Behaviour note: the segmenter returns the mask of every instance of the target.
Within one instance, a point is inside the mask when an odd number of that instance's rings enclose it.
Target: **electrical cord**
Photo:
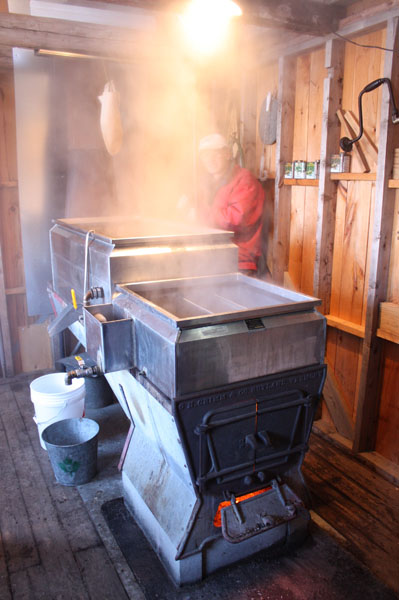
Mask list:
[[[375,45],[361,44],[363,43],[356,42],[342,35],[337,32],[333,32],[333,36],[334,35],[345,41],[354,45],[357,46],[364,48],[376,49],[384,51],[391,52],[398,54],[399,54],[399,51],[393,49]]]

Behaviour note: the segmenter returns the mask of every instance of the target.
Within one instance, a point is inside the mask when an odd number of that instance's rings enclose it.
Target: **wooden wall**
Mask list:
[[[4,350],[3,370],[11,374],[14,369],[17,373],[22,370],[21,357],[19,350],[19,335],[18,328],[28,325],[26,304],[22,246],[20,224],[16,146],[15,108],[13,71],[8,67],[0,69],[0,235],[2,267],[4,278],[4,293],[6,312],[0,313],[1,327]],[[9,332],[9,344],[6,338]]]
[[[343,433],[338,412],[345,413],[348,425],[344,432],[349,444],[353,443],[361,378],[369,278],[369,267],[372,236],[377,164],[370,161],[370,172],[359,180],[336,182],[331,277],[331,287],[329,298],[327,344],[326,358],[335,396],[343,404],[334,414],[323,404],[324,429]],[[291,155],[285,160],[314,160],[321,157],[322,126],[326,100],[323,96],[323,84],[328,75],[325,47],[286,58],[293,62],[294,86],[293,100],[288,98],[286,111],[293,111],[294,126]],[[288,221],[289,253],[284,280],[298,290],[317,296],[314,282],[315,252],[318,216],[320,209],[319,188],[300,183],[291,187]],[[380,402],[376,434],[375,449],[383,457],[399,466],[399,454],[397,440],[399,432],[399,350],[396,344],[384,340],[380,367]],[[385,53],[379,49],[344,43],[341,91],[341,109],[358,115],[358,96],[363,87],[371,81],[383,76]],[[364,128],[367,135],[378,146],[379,141],[382,87],[363,95]],[[397,267],[399,259],[399,207],[397,198],[393,231],[388,300],[399,303],[399,271]],[[286,194],[287,183],[281,178],[281,165],[274,145],[265,148],[266,161],[278,161],[270,171],[277,177],[276,192]],[[374,32],[351,37],[359,44],[384,47],[387,28],[381,27]],[[262,70],[258,77],[258,106],[265,92],[264,81],[278,79],[279,64],[272,64]],[[351,173],[364,173],[363,164],[352,150]],[[340,136],[348,135],[335,115],[333,126],[338,127]],[[258,153],[263,149],[258,139]],[[341,149],[336,145],[334,152],[338,153]],[[273,251],[280,252],[276,243]],[[396,136],[399,144],[399,128]]]
[[[365,326],[368,282],[368,256],[369,240],[372,229],[373,207],[375,183],[367,181],[350,181],[338,183],[337,205],[330,314],[354,324]],[[334,371],[342,393],[354,421],[357,407],[355,402],[359,381],[362,339],[344,331],[330,328],[328,333],[327,358]],[[382,76],[384,53],[376,49],[366,49],[346,43],[345,54],[342,108],[358,114],[358,96],[361,89],[368,83]],[[378,146],[379,120],[381,105],[381,87],[375,91],[364,95],[362,99],[365,130]],[[385,30],[355,38],[357,43],[384,46]],[[352,162],[351,171],[359,173],[363,169],[352,151]],[[345,131],[341,128],[341,134],[346,135]],[[375,163],[371,168],[375,171]]]
[[[294,131],[293,160],[317,160],[320,156],[321,131],[323,100],[323,83],[325,75],[324,60],[324,50],[319,50],[310,54],[306,54],[298,57],[296,68],[296,89]],[[313,294],[313,268],[315,257],[315,249],[318,189],[314,187],[298,187],[293,187],[291,199],[291,221],[290,246],[288,272],[295,288],[311,295]]]

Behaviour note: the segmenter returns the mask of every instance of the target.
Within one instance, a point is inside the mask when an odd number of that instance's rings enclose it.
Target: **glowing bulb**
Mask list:
[[[193,47],[201,54],[209,54],[221,46],[226,36],[229,22],[232,17],[239,16],[243,13],[239,6],[231,0],[191,0],[184,14],[180,16],[185,33]]]

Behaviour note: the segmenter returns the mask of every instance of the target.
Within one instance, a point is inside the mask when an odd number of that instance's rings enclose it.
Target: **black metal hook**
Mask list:
[[[393,94],[391,79],[387,78],[379,78],[366,85],[361,91],[358,98],[359,118],[359,122],[360,128],[358,136],[351,140],[347,137],[340,138],[340,147],[345,152],[351,152],[353,144],[360,140],[363,134],[363,123],[362,100],[363,93],[367,93],[372,91],[381,85],[386,83],[388,86],[391,101],[393,106],[392,111],[392,121],[394,124],[399,123],[399,112],[397,108]]]

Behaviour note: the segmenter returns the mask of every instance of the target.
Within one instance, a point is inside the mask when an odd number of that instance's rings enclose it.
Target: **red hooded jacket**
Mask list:
[[[234,231],[233,242],[238,245],[238,268],[242,270],[256,270],[258,259],[261,253],[261,240],[263,219],[264,191],[260,183],[250,171],[235,165],[232,172],[230,180],[216,191],[213,201],[209,207],[201,207],[206,210],[204,216],[209,224],[221,229]]]

